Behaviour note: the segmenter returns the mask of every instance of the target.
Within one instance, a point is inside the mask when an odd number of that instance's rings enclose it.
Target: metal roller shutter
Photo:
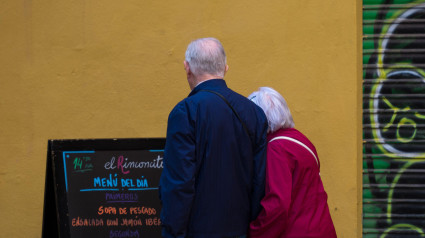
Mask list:
[[[363,237],[369,238],[376,237],[382,238],[395,237],[425,237],[425,0],[418,1],[404,0],[363,0],[363,142]]]

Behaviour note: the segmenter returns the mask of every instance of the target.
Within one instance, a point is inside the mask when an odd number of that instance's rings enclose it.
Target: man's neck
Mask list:
[[[195,84],[191,89],[192,90],[197,86],[202,83],[212,79],[221,79],[224,77],[218,76],[207,74],[206,74],[196,77]]]
[[[223,77],[207,74],[203,75],[202,75],[196,78],[198,79],[196,81],[197,83],[195,87],[200,84],[206,81],[213,79],[222,79]]]

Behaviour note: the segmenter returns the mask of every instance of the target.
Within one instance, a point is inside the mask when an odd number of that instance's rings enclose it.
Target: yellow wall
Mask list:
[[[41,237],[41,232],[47,139],[72,138],[102,138],[165,137],[168,113],[174,105],[189,93],[182,63],[186,46],[194,38],[213,36],[221,40],[227,52],[230,69],[226,79],[230,87],[246,96],[261,86],[272,86],[283,94],[292,109],[296,126],[316,144],[322,163],[322,177],[329,196],[329,205],[339,237],[360,237],[361,180],[359,162],[361,154],[360,79],[360,40],[361,4],[354,0],[347,1],[333,0],[314,1],[302,0],[234,1],[219,0],[211,1],[168,1],[112,0],[92,1],[88,0],[54,1],[9,0],[0,2],[0,96],[0,150],[2,154],[0,169],[0,237]]]

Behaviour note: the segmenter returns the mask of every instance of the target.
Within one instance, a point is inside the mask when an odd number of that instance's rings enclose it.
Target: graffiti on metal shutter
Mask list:
[[[363,139],[363,237],[377,237],[381,238],[398,237],[425,237],[425,0],[418,1],[404,0],[364,0],[363,5]]]

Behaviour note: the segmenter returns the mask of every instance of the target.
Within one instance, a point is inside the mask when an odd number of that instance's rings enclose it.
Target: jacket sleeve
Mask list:
[[[266,168],[267,134],[267,130],[268,126],[266,122],[263,126],[259,128],[259,141],[257,142],[257,146],[254,151],[254,168],[253,183],[253,187],[251,205],[251,216],[250,221],[255,220],[261,210],[261,205],[260,203],[263,198],[265,194],[265,184]]]
[[[162,205],[161,218],[161,222],[163,226],[162,237],[186,237],[190,213],[194,195],[194,188],[196,167],[195,160],[195,152],[194,129],[190,122],[187,108],[184,104],[180,103],[173,110],[170,114],[168,121],[166,144],[164,154],[164,167],[161,175],[159,192]]]
[[[266,180],[266,194],[261,203],[263,209],[255,221],[251,222],[249,234],[250,238],[259,237],[279,237],[286,228],[288,219],[288,214],[291,202],[292,190],[292,170],[288,158],[288,154],[282,149],[278,147],[280,144],[275,142],[268,145],[267,157]]]

